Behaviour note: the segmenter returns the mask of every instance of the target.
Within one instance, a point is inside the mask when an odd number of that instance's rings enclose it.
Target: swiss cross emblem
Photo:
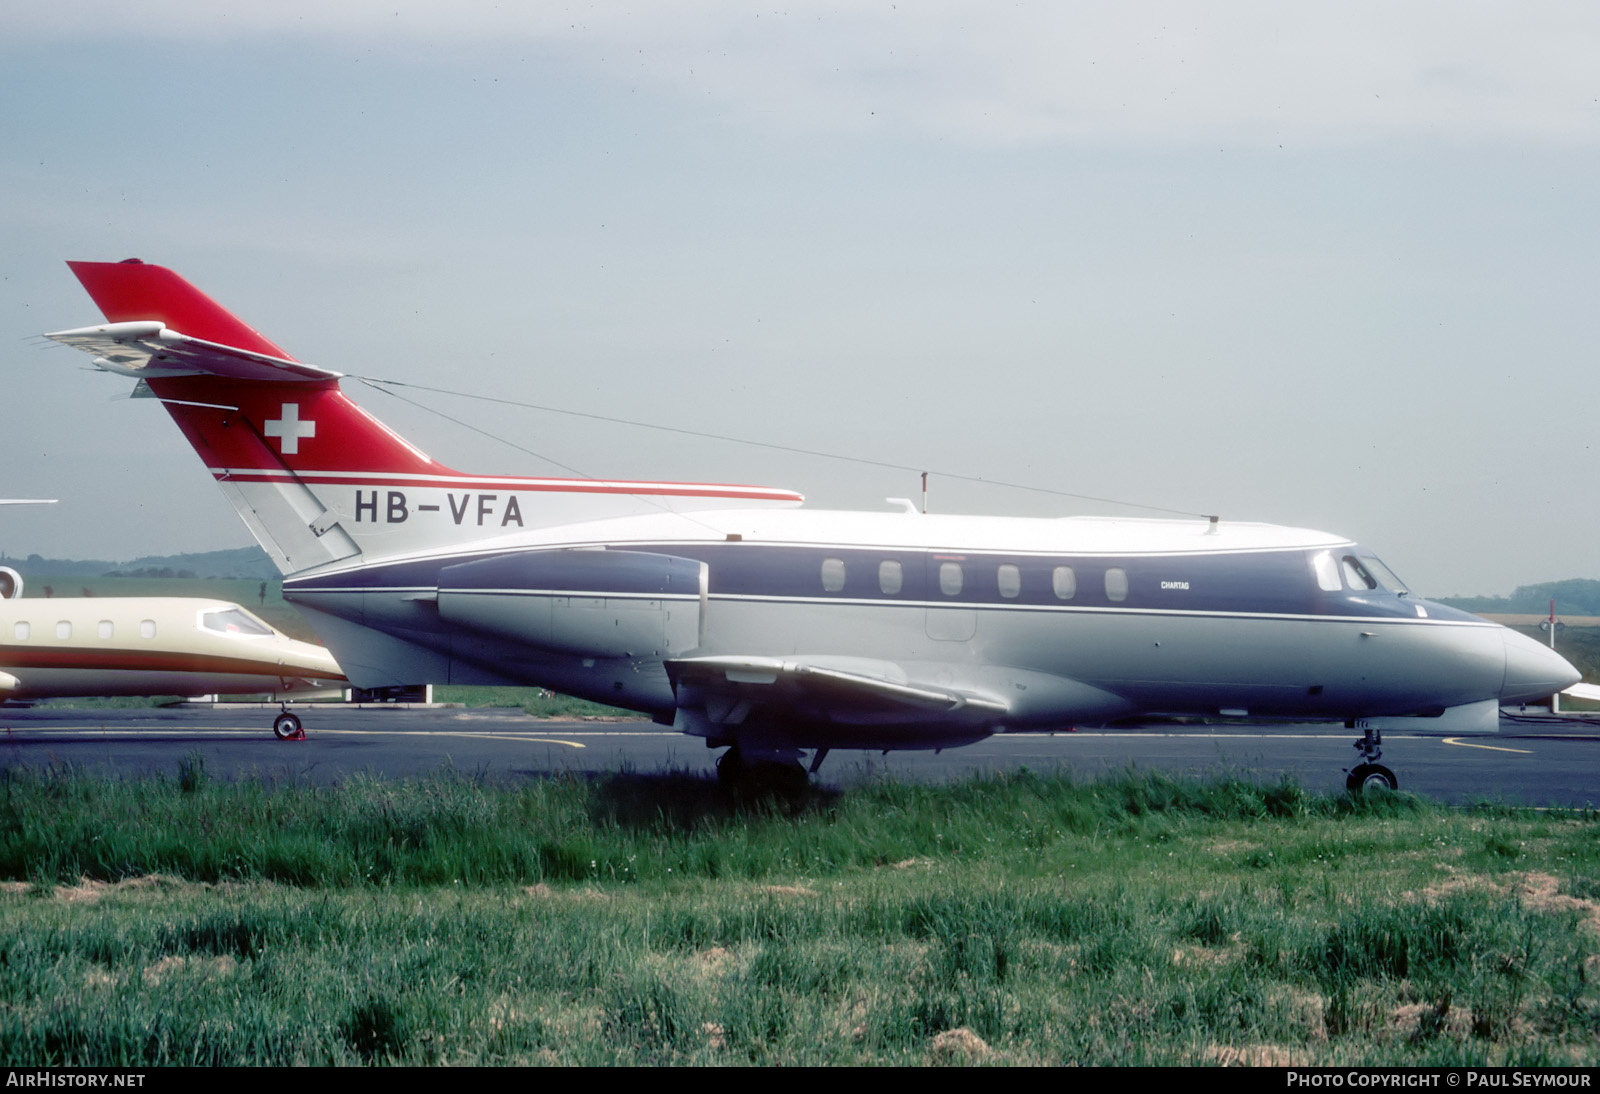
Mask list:
[[[299,420],[298,403],[284,403],[281,408],[281,418],[264,421],[263,430],[267,436],[279,438],[281,453],[285,455],[298,454],[299,440],[316,436],[316,424],[314,420]]]

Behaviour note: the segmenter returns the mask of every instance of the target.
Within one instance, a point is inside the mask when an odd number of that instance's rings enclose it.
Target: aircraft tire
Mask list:
[[[717,773],[719,784],[725,789],[743,798],[754,798],[770,796],[791,797],[804,792],[810,783],[810,777],[804,766],[797,762],[746,762],[735,745],[717,760]]]
[[[716,761],[718,783],[725,788],[734,789],[744,780],[745,768],[737,746],[730,746]]]
[[[1369,792],[1390,792],[1398,789],[1398,780],[1394,773],[1385,766],[1378,764],[1362,763],[1349,772],[1347,780],[1347,790],[1352,794],[1361,794]]]
[[[301,722],[296,715],[288,712],[283,712],[274,720],[273,727],[275,735],[281,740],[288,740],[295,739],[303,735]]]

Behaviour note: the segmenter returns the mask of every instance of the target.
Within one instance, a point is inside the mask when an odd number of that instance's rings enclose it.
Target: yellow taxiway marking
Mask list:
[[[1488,750],[1509,752],[1519,754],[1533,754],[1532,750],[1515,749],[1502,746],[1493,746],[1463,741],[1458,738],[1448,737],[1442,739],[1444,744]]]

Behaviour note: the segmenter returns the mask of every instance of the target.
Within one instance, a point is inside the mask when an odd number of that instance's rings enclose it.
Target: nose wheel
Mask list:
[[[294,714],[284,709],[273,722],[273,729],[276,737],[281,740],[305,740],[305,735],[301,720]]]
[[[1347,772],[1347,790],[1354,795],[1372,792],[1390,792],[1398,789],[1398,780],[1392,770],[1377,762],[1381,757],[1381,731],[1363,725],[1363,736],[1352,745],[1361,754],[1362,762]],[[1352,722],[1346,725],[1353,729],[1356,723]]]

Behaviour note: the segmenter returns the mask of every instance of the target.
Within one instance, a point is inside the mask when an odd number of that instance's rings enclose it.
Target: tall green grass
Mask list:
[[[0,974],[0,1063],[98,1065],[282,1063],[836,1064],[841,1063],[1597,1063],[1600,1041],[1600,820],[1491,807],[1456,812],[1405,795],[1360,802],[1236,779],[1188,781],[1132,772],[1102,782],[1026,773],[931,787],[882,782],[851,791],[741,804],[695,776],[630,774],[499,786],[455,772],[397,784],[359,778],[339,787],[212,780],[193,756],[170,778],[106,782],[69,770],[7,774],[0,792]]]

